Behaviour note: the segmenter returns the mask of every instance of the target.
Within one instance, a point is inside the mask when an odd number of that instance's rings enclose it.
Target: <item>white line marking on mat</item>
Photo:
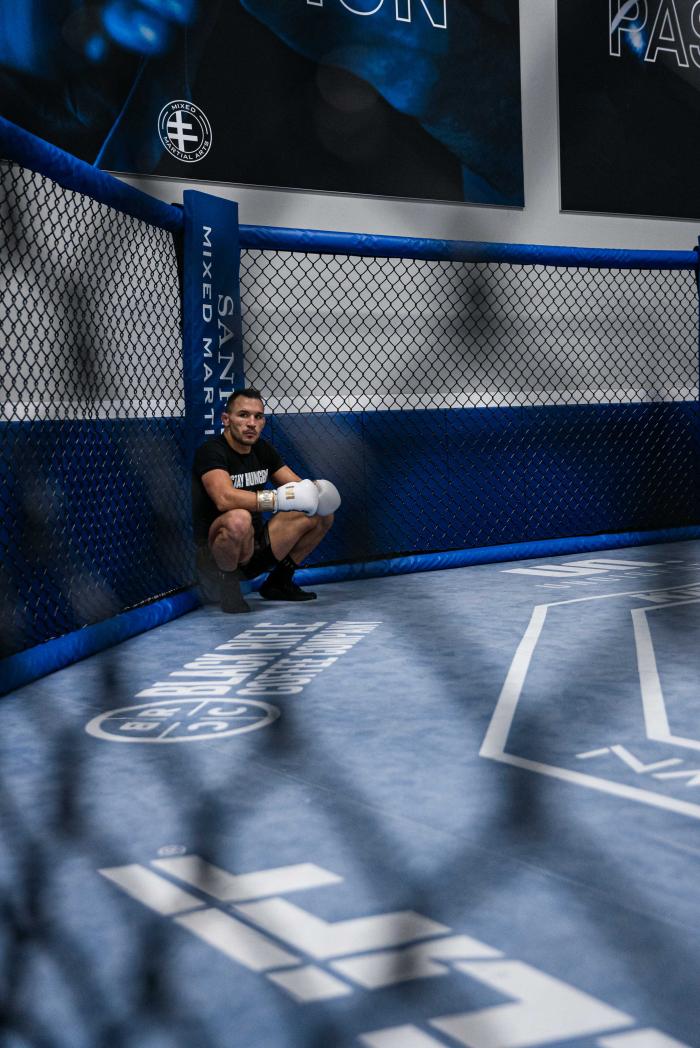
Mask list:
[[[507,741],[536,646],[541,636],[549,608],[569,604],[595,601],[624,596],[639,596],[656,590],[637,590],[566,600],[536,606],[514,656],[496,705],[479,753],[481,757],[530,771],[624,799],[643,803],[653,807],[700,819],[700,805],[626,784],[517,756],[506,752]],[[680,738],[670,734],[653,648],[645,615],[646,611],[678,606],[674,603],[632,610],[646,726],[655,734],[648,736],[656,740],[700,750],[700,741]]]

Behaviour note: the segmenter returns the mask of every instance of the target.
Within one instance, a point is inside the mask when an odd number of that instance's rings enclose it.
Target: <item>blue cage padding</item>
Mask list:
[[[183,346],[161,347],[182,355],[186,417],[1,421],[0,428],[3,456],[0,472],[11,513],[0,521],[0,533],[5,549],[15,551],[7,560],[4,578],[8,601],[19,594],[5,651],[17,651],[0,661],[0,694],[196,606],[190,530],[189,469],[193,447],[218,426],[221,392],[242,383],[242,349],[238,281],[237,204],[200,192],[186,192],[184,208],[164,204],[0,118],[0,156],[19,168],[35,172],[64,189],[174,235],[183,265]],[[37,537],[35,522],[26,517],[17,463],[40,484],[48,466],[40,454],[47,441],[64,451],[51,462],[51,490],[60,496],[52,504],[52,520]],[[61,557],[50,557],[51,529],[59,525],[64,536]],[[157,444],[158,464],[148,479],[142,471],[153,459],[149,447]],[[42,623],[41,609],[51,609],[50,627]],[[81,579],[77,610],[73,579]],[[91,543],[95,532],[103,535],[103,545]],[[100,583],[91,588],[82,581],[93,577]]]
[[[344,494],[333,530],[300,577],[315,582],[524,557],[579,552],[692,536],[700,516],[700,415],[697,400],[437,410],[277,413],[267,433],[286,459],[304,475],[330,477]],[[240,246],[247,251],[486,263],[584,269],[697,271],[698,251],[636,251],[430,240],[319,231],[240,226]],[[577,492],[575,503],[556,496],[559,489]],[[463,535],[455,534],[455,521],[468,523]]]
[[[5,622],[2,653],[11,653],[0,661],[0,691],[4,692],[171,616],[195,604],[183,595],[192,580],[189,532],[189,485],[185,463],[186,419],[166,411],[160,417],[73,417],[63,417],[59,406],[44,420],[12,414],[0,422],[3,498],[0,535],[4,551],[2,573]],[[184,227],[182,209],[162,203],[75,158],[0,118],[0,157],[8,161],[8,183],[27,193],[33,184],[25,172],[35,172],[75,196],[64,195],[73,223],[70,235],[78,235],[83,196],[86,214],[95,214],[94,201],[115,212],[109,228],[127,242],[134,220],[154,229],[148,243],[166,244],[160,230],[178,236]],[[36,507],[25,487],[45,483],[47,497]],[[26,337],[17,343],[25,354],[41,353],[41,344]],[[18,279],[38,263],[38,253],[18,266]],[[170,594],[157,611],[139,607],[165,594]],[[177,299],[177,272],[172,248],[172,288]],[[123,297],[114,286],[114,308],[123,311]],[[32,221],[31,199],[26,197],[25,223]],[[91,246],[88,237],[82,249],[88,265]],[[120,312],[118,323],[129,323],[128,313]],[[69,308],[74,309],[81,293],[78,288]],[[17,299],[17,311],[21,323],[22,298]],[[78,345],[75,360],[81,359],[83,344]],[[62,222],[60,206],[55,221]]]
[[[52,463],[50,479],[46,473],[45,444],[56,439],[56,421],[0,422],[4,464],[21,464],[21,470],[1,468],[3,496],[14,512],[0,517],[0,541],[12,553],[4,559],[5,578],[16,599],[60,622],[61,634],[69,634],[115,611],[110,595],[118,595],[122,607],[133,607],[143,602],[143,593],[163,594],[183,587],[190,579],[182,573],[188,546],[186,538],[190,523],[187,499],[188,489],[183,473],[186,419],[168,418],[156,420],[77,420],[60,422],[60,441],[73,452]],[[29,516],[21,486],[28,473],[40,485],[60,491],[60,503],[54,500],[50,527],[66,532],[60,559],[47,555],[49,536],[37,532],[37,521]],[[43,642],[41,616],[29,614],[16,625],[37,643]],[[77,578],[100,580],[93,593],[83,582],[79,611],[68,597]],[[144,514],[144,507],[154,508],[168,504],[168,518],[159,529]],[[156,473],[136,472],[146,455],[158,463]],[[94,542],[96,534],[106,541]]]
[[[166,623],[198,607],[199,602],[194,590],[188,590],[118,615],[39,645],[0,661],[0,695],[4,695],[31,682],[139,634]]]
[[[386,557],[430,548],[514,544],[606,533],[632,536],[637,533],[686,527],[700,521],[700,432],[696,403],[588,405],[430,411],[293,414],[272,418],[268,433],[283,457],[304,475],[328,477],[338,485],[344,500],[333,530],[309,563]],[[662,479],[653,486],[636,483],[631,496],[629,479],[649,476],[659,452],[643,438],[652,421],[658,438],[669,433],[669,455]],[[574,486],[579,494],[575,510],[555,494],[560,485]],[[416,443],[430,433],[429,449],[419,454]],[[419,489],[425,495],[419,506],[408,493]],[[696,483],[685,484],[690,462]],[[454,542],[461,522],[464,532],[461,541]],[[553,493],[543,501],[542,490]]]
[[[672,528],[646,532],[631,532],[572,537],[421,554],[335,565],[303,568],[294,574],[296,581],[307,586],[327,583],[352,581],[418,572],[452,569],[487,564],[550,558],[556,556],[570,556],[623,548],[700,539],[700,525]],[[251,588],[258,589],[260,584],[259,579]]]
[[[229,393],[244,385],[239,278],[240,254],[238,238],[238,205],[233,201],[192,190],[184,192],[184,259],[182,289],[183,311],[183,358],[190,461],[194,450],[200,443],[220,430],[220,417]]]
[[[585,248],[562,246],[477,242],[398,237],[276,227],[262,227],[242,224],[240,228],[240,243],[242,248],[275,251],[288,251],[387,258],[405,258],[425,260],[501,263],[583,268],[646,269],[695,269],[699,263],[697,251],[632,250]]]

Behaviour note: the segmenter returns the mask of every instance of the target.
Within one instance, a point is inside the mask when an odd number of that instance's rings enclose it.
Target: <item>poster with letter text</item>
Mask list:
[[[518,0],[88,0],[0,0],[0,110],[6,118],[95,165],[117,173],[152,174],[183,180],[269,186],[316,191],[523,206]]]
[[[564,210],[694,219],[700,217],[698,185],[700,98],[700,5],[694,0],[558,0],[558,42],[561,203]]]

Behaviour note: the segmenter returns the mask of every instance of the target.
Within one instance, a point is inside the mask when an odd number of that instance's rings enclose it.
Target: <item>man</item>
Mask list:
[[[266,600],[303,601],[314,599],[317,594],[303,590],[292,580],[295,569],[321,541],[333,523],[333,513],[341,502],[336,488],[329,481],[302,479],[287,466],[272,446],[259,438],[266,422],[260,391],[250,388],[233,391],[222,414],[223,433],[205,442],[195,452],[192,481],[194,539],[197,545],[197,572],[204,601],[220,599],[222,610],[233,613],[251,610],[239,591],[241,578],[253,578],[266,571],[271,572],[259,591]],[[263,517],[264,511],[275,514],[266,524]],[[268,481],[276,485],[276,492],[265,488]]]

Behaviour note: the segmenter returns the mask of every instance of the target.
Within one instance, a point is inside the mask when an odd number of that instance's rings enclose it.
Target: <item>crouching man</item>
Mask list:
[[[260,391],[251,388],[233,391],[222,414],[223,433],[202,444],[195,453],[192,478],[192,500],[194,535],[197,546],[197,571],[200,593],[204,602],[220,601],[223,611],[235,613],[251,610],[240,590],[240,582],[269,571],[259,593],[266,600],[305,601],[314,599],[317,594],[301,589],[293,580],[294,571],[326,535],[333,522],[333,514],[341,502],[336,487],[327,480],[301,479],[260,435],[265,425],[264,407]],[[266,523],[262,513],[274,514]],[[277,490],[265,488],[270,481]]]

